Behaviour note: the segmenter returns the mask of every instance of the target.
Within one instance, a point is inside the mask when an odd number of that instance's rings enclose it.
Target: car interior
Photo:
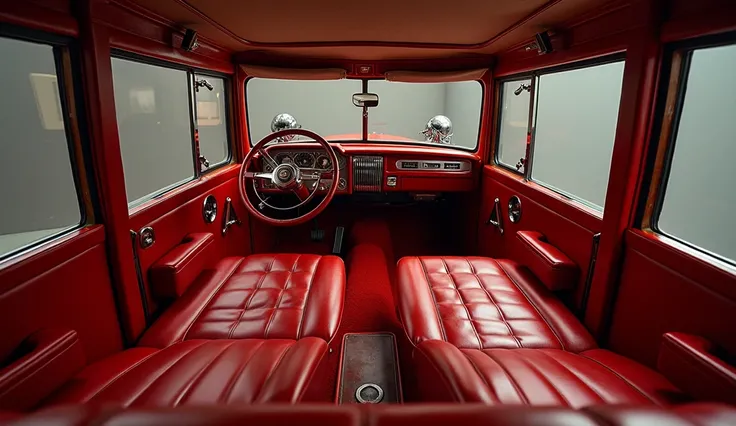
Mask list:
[[[736,85],[736,3],[730,0],[502,0],[340,2],[336,1],[72,0],[11,0],[0,3],[0,129],[3,135],[0,150],[0,424],[109,425],[143,424],[464,425],[736,425],[736,142]]]

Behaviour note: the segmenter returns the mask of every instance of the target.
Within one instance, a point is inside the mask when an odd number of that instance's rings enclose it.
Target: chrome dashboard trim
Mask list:
[[[467,172],[471,171],[471,163],[465,160],[443,160],[421,159],[401,159],[396,161],[395,165],[398,170],[418,170],[425,171],[448,172]],[[406,167],[404,163],[416,163],[417,167]]]

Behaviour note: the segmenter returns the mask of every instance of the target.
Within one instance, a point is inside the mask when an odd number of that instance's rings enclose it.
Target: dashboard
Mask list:
[[[343,144],[330,142],[337,156],[339,172],[338,194],[403,192],[414,193],[433,193],[471,191],[475,189],[481,160],[477,154],[450,148],[416,146],[396,144],[347,143]],[[267,149],[269,155],[279,164],[290,163],[302,168],[315,168],[324,170],[332,168],[330,158],[317,143],[305,143],[290,143],[286,146],[273,145]],[[274,167],[261,157],[259,165],[262,171],[270,172]],[[326,191],[332,183],[332,179],[323,179],[317,191]],[[266,182],[260,184],[263,192],[278,191],[272,184]],[[304,181],[310,190],[315,189],[317,181]]]

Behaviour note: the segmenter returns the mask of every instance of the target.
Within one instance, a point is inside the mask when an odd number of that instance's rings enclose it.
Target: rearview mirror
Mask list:
[[[377,94],[373,93],[357,93],[353,95],[352,100],[354,105],[358,107],[377,107],[379,103],[379,98]]]

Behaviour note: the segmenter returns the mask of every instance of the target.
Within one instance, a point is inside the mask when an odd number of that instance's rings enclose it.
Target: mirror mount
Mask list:
[[[377,107],[379,103],[379,98],[378,94],[372,93],[354,93],[352,99],[353,103],[356,107],[369,108],[373,107]]]

